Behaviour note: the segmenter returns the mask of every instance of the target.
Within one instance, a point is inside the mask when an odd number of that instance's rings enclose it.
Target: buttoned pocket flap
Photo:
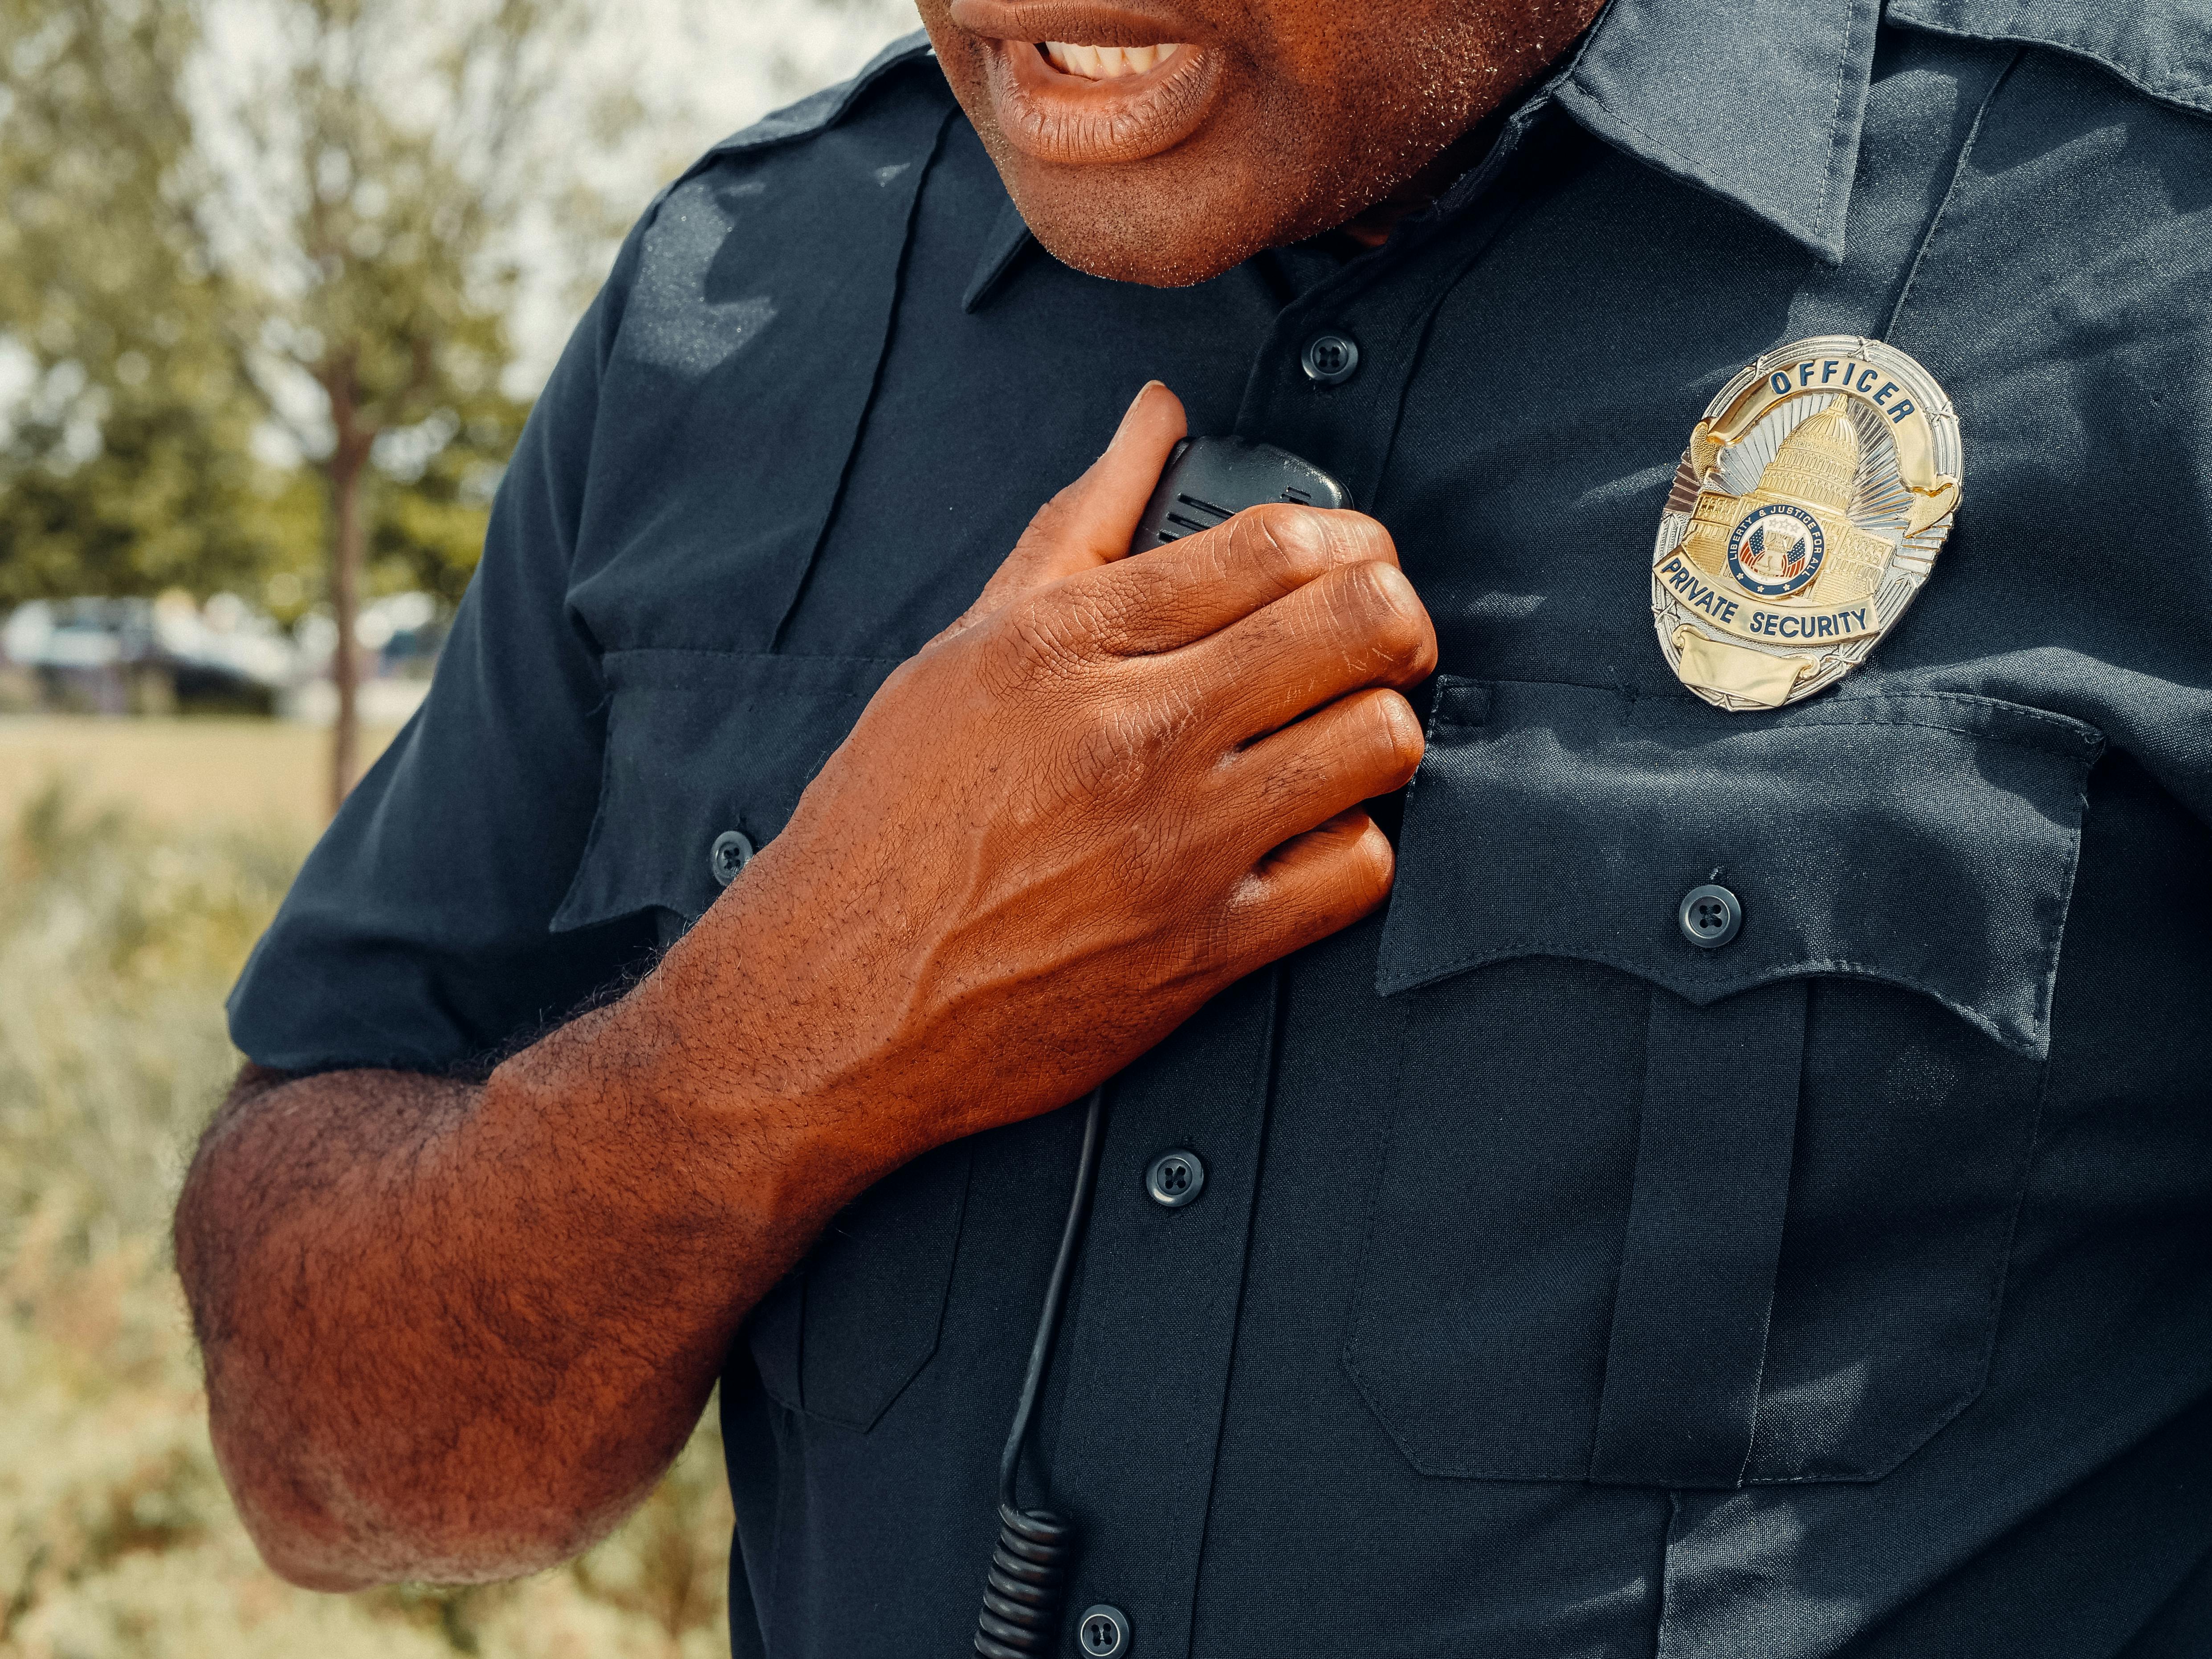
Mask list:
[[[796,657],[664,649],[610,652],[602,663],[609,692],[608,729],[599,810],[576,875],[551,924],[556,933],[652,908],[663,911],[684,926],[697,919],[721,890],[712,852],[718,836],[734,830],[757,848],[782,830],[804,790],[897,663],[890,659]]]
[[[2094,729],[2056,714],[1972,696],[1933,693],[1827,698],[1767,715],[1729,715],[1692,699],[1639,699],[1577,685],[1440,681],[1426,756],[1407,805],[1399,877],[1382,941],[1377,990],[1388,996],[1517,956],[1562,956],[1615,966],[1698,1004],[1798,975],[1863,977],[1921,992],[2014,1051],[2039,1056],[2048,1049],[2051,1000],[2088,768],[2102,746]],[[1705,885],[1724,886],[1741,906],[1737,936],[1715,950],[1691,942],[1680,921],[1685,896]]]

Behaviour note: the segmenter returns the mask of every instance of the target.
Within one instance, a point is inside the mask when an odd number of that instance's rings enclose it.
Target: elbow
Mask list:
[[[236,1510],[266,1567],[279,1578],[302,1589],[329,1593],[351,1592],[405,1577],[406,1572],[385,1570],[396,1562],[398,1540],[365,1538],[357,1516],[349,1517],[329,1499],[325,1483],[309,1480],[299,1460],[285,1456],[227,1419],[219,1404],[210,1404],[210,1430],[217,1462]]]
[[[273,1575],[296,1588],[328,1594],[342,1594],[373,1589],[383,1582],[359,1561],[345,1559],[325,1550],[303,1546],[301,1541],[280,1531],[249,1525],[249,1531],[264,1564]]]
[[[606,1527],[591,1527],[551,1504],[517,1504],[513,1492],[410,1481],[377,1491],[301,1447],[273,1447],[216,1410],[211,1410],[211,1429],[219,1466],[245,1527],[270,1571],[292,1585],[319,1592],[345,1593],[397,1583],[483,1583],[519,1577],[556,1565],[590,1545]]]

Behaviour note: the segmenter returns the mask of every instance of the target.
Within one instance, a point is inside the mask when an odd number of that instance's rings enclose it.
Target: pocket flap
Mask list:
[[[577,873],[550,926],[558,933],[657,907],[690,922],[705,911],[720,890],[709,857],[714,839],[725,830],[739,830],[757,847],[782,830],[807,784],[849,731],[896,662],[893,659],[757,655],[656,648],[610,652],[603,661],[611,704],[599,808]]]
[[[1553,956],[1595,961],[1632,973],[1699,1005],[1789,975],[1853,975],[1905,987],[1932,997],[2009,1048],[2039,1057],[2048,1049],[2050,1003],[2075,858],[2086,776],[2103,744],[2093,727],[2045,712],[1961,693],[1886,694],[1822,699],[1766,715],[1729,715],[1691,698],[1651,700],[1573,684],[1440,678],[1427,752],[1407,803],[1398,876],[1382,937],[1376,986],[1387,996],[1510,957]],[[1741,931],[1717,950],[1692,944],[1676,919],[1685,894],[1707,883],[1727,886],[1741,902]]]

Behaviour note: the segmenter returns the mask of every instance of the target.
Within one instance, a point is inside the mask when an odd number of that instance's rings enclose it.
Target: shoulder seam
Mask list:
[[[896,70],[934,54],[925,31],[916,31],[891,42],[850,79],[817,91],[715,143],[654,195],[641,216],[638,231],[649,229],[671,195],[726,156],[782,147],[817,135],[840,123],[872,88]]]
[[[890,43],[850,79],[824,88],[771,113],[710,147],[685,173],[686,178],[722,156],[782,146],[810,137],[840,123],[875,85],[904,65],[934,55],[926,32],[917,31]]]
[[[1891,7],[1884,20],[1897,27],[1941,36],[1988,44],[2037,47],[2094,64],[2144,97],[2201,117],[2212,117],[2212,80],[2161,69],[2148,62],[2123,59],[2082,39],[2056,30],[1984,30],[1917,15],[1913,10]]]

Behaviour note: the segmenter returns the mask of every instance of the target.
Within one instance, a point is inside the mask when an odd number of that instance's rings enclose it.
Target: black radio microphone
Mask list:
[[[1131,553],[1140,553],[1213,527],[1247,507],[1278,502],[1329,508],[1349,508],[1354,505],[1350,491],[1333,476],[1291,453],[1272,445],[1232,437],[1206,437],[1180,440],[1171,452],[1132,542]]]

